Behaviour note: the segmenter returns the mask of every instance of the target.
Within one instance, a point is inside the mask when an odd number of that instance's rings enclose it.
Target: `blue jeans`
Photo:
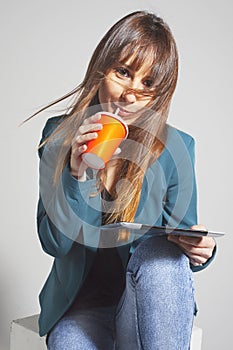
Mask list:
[[[129,261],[126,273],[126,288],[117,306],[100,308],[92,308],[68,313],[60,320],[52,330],[48,338],[48,350],[54,350],[137,350],[188,350],[191,336],[194,314],[194,299],[193,278],[188,259],[175,244],[170,242],[164,237],[152,237],[139,244]]]

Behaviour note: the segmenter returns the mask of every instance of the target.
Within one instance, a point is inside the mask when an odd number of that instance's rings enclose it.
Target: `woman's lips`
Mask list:
[[[120,116],[124,117],[131,116],[134,112],[129,111],[118,105],[114,104],[114,111],[115,113],[118,108],[118,113],[116,113]]]

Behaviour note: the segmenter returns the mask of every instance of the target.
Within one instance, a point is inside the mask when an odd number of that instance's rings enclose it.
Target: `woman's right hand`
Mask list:
[[[85,181],[86,177],[86,171],[87,167],[81,158],[82,153],[86,152],[87,146],[85,143],[98,137],[97,131],[101,130],[103,127],[101,123],[98,123],[98,120],[100,120],[101,116],[100,114],[96,114],[84,120],[83,124],[79,127],[71,148],[70,165],[70,169],[71,175],[78,179],[80,181]]]

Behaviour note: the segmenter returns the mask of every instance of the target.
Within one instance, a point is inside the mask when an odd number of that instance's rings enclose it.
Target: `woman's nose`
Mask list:
[[[122,95],[123,98],[125,102],[129,103],[133,103],[136,102],[137,99],[135,93],[130,89],[128,89],[124,91]]]

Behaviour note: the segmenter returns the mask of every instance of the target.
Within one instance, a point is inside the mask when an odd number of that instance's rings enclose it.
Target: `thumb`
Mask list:
[[[196,224],[198,225],[194,225],[190,227],[193,231],[194,230],[207,231],[207,229],[204,225],[200,224]]]

